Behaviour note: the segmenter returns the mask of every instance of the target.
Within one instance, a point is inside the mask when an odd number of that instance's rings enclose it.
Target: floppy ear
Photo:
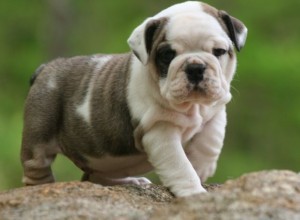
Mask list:
[[[151,53],[155,40],[158,36],[166,22],[167,18],[152,19],[154,18],[148,18],[139,26],[134,30],[127,41],[131,49],[138,59],[145,65],[148,63],[150,53]]]
[[[228,31],[228,35],[234,44],[238,52],[239,51],[243,48],[243,47],[245,44],[247,36],[247,33],[248,31],[245,25],[239,20],[229,15],[227,12],[221,10],[217,13],[219,13],[219,16],[225,25]]]

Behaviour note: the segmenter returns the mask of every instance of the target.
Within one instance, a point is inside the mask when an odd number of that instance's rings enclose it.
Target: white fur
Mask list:
[[[215,172],[217,165],[217,161],[222,149],[224,136],[225,136],[226,114],[224,105],[220,105],[220,109],[216,108],[216,112],[212,119],[206,124],[200,133],[196,134],[193,138],[187,145],[185,150],[188,158],[191,162],[195,170],[202,181],[206,181],[208,177],[211,177]],[[206,110],[211,111],[210,108]]]
[[[153,18],[167,17],[171,17],[175,15],[177,15],[181,13],[198,13],[199,11],[203,11],[203,9],[201,3],[198,1],[187,1],[185,2],[173,5],[157,14],[158,15],[153,16]]]
[[[106,63],[113,57],[109,55],[105,55],[107,56],[95,56],[91,58],[91,61],[98,63],[97,64],[95,68],[96,72],[97,71],[101,70]]]
[[[182,146],[181,138],[182,134],[179,127],[175,126],[169,122],[161,122],[153,126],[145,135],[143,139],[143,143],[145,151],[148,155],[148,159],[155,168],[156,172],[159,176],[164,185],[168,187],[178,196],[188,196],[192,194],[197,193],[205,192],[205,189],[201,186],[201,182],[196,172],[193,168],[190,162],[186,156],[184,150]]]
[[[84,121],[89,124],[90,124],[91,120],[90,116],[91,112],[90,105],[92,97],[92,94],[94,82],[94,77],[91,77],[89,85],[87,94],[81,104],[77,106],[76,110],[77,114],[81,116]],[[93,62],[96,62],[97,64],[94,71],[96,73],[101,70],[106,63],[113,57],[111,56],[95,56],[91,58],[92,63]]]
[[[48,80],[47,85],[49,89],[55,89],[57,86],[56,82],[56,78],[55,77],[51,77],[51,74]]]
[[[248,29],[245,27],[246,28],[242,29],[242,33],[238,35],[238,44],[242,47],[245,45],[246,37],[247,39]]]
[[[184,146],[188,146],[191,149],[200,142],[194,142],[190,144],[191,139],[206,129],[204,125],[219,112],[230,99],[230,96],[219,101],[208,107],[205,107],[198,104],[191,104],[185,112],[174,111],[171,107],[163,106],[157,92],[151,83],[147,70],[140,71],[145,68],[134,56],[132,65],[133,65],[131,77],[128,88],[128,98],[130,109],[133,115],[139,119],[145,133],[143,140],[143,145],[149,160],[156,170],[162,181],[168,187],[178,196],[185,196],[206,191],[202,187],[198,174],[205,177],[212,174],[214,170],[210,165],[216,163],[217,156],[213,155],[212,159],[207,159],[210,162],[200,161],[200,166],[197,165],[197,160],[198,153],[193,159],[193,165],[191,163],[184,152]],[[221,149],[223,142],[224,132],[216,132],[215,137],[217,144],[216,148]],[[202,138],[204,148],[200,146],[204,151],[210,146],[214,152],[214,143],[210,141],[210,137],[206,137],[209,139]],[[225,125],[218,122],[216,130],[224,130]],[[207,132],[214,132],[212,129],[207,129],[206,135],[210,136]],[[192,166],[203,168],[195,170]]]
[[[92,89],[90,86],[87,94],[82,104],[76,107],[78,108],[76,110],[77,112],[83,119],[86,123],[90,124],[90,103],[92,96]]]
[[[90,175],[89,180],[89,181],[100,184],[106,186],[118,185],[127,184],[142,185],[146,185],[151,183],[151,181],[144,177],[134,177],[116,178],[111,178],[103,177],[103,174],[99,173],[94,173]]]

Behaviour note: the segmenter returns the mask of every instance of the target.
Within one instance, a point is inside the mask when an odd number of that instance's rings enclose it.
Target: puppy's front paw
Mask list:
[[[195,169],[198,175],[202,182],[204,182],[210,177],[214,175],[215,171],[216,171],[217,163],[216,161],[212,161],[214,162],[203,164],[201,164],[203,165],[195,168]]]
[[[191,189],[182,189],[176,192],[173,193],[178,197],[185,197],[190,196],[196,194],[208,192],[202,187],[203,186]]]

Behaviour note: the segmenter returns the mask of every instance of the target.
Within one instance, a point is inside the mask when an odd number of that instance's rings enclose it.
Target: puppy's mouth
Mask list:
[[[190,102],[199,103],[208,103],[213,102],[221,98],[222,94],[222,89],[219,80],[205,76],[204,77],[202,81],[196,83],[192,82],[186,77],[179,79],[179,78],[174,80],[171,84],[169,100],[174,103],[179,104]]]
[[[219,80],[212,78],[206,77],[199,83],[197,84],[189,83],[187,86],[188,91],[189,89],[191,96],[194,92],[196,96],[203,96],[209,99],[213,99],[214,100],[219,98],[220,96],[221,90],[221,86]]]

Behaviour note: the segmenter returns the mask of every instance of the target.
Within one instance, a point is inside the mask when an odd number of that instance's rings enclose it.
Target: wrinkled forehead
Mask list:
[[[202,11],[190,13],[183,13],[170,17],[166,29],[166,40],[173,44],[180,44],[186,48],[195,49],[201,47],[213,47],[209,44],[222,44],[227,47],[229,46],[230,40],[218,21],[217,19],[209,14]]]

